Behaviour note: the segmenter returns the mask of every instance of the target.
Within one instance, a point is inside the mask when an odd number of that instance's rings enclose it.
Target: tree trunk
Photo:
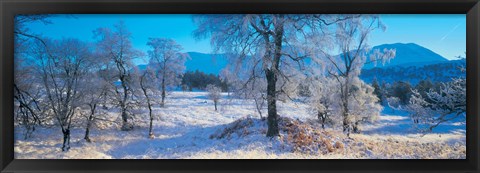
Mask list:
[[[347,133],[347,136],[349,136],[351,128],[350,127],[350,123],[348,117],[349,113],[348,108],[348,101],[344,101],[343,105],[344,109],[343,116],[343,132]]]
[[[322,128],[323,129],[325,129],[325,122],[326,118],[325,114],[319,111],[317,111],[317,115],[319,120],[320,120]]]
[[[84,139],[88,142],[89,142],[90,144],[91,140],[89,137],[89,133],[90,123],[88,123],[87,126]]]
[[[149,100],[148,98],[148,103],[149,115],[150,119],[149,132],[149,138],[153,139],[154,138],[153,129],[153,118],[151,105]]]
[[[358,121],[354,123],[353,128],[353,133],[360,133],[360,130],[358,126],[359,126],[359,122]]]
[[[64,129],[66,130],[62,130],[63,134],[63,140],[62,151],[68,151],[70,148],[70,130],[68,129]]]
[[[214,101],[215,111],[217,111],[217,101]]]
[[[267,137],[272,137],[277,136],[279,135],[278,122],[278,118],[276,106],[276,85],[277,77],[273,71],[272,70],[268,70],[266,71],[267,85],[267,92],[268,112],[268,119],[267,123],[268,123]]]
[[[128,99],[128,88],[126,84],[125,83],[125,76],[123,75],[119,78],[121,79],[121,83],[123,90],[123,98],[121,102],[120,101],[121,110],[121,114],[123,122],[121,129],[121,130],[125,131],[129,131],[129,130],[133,129],[133,125],[132,127],[128,122],[128,118],[127,107],[126,103]]]
[[[85,137],[84,138],[87,142],[91,142],[91,138],[90,140],[89,135],[91,124],[91,122],[93,118],[93,116],[91,115],[88,120],[86,129],[85,133]]]
[[[349,122],[349,110],[348,106],[349,102],[348,98],[349,94],[349,82],[347,77],[346,79],[345,86],[342,94],[343,110],[343,132],[346,132],[348,137],[349,137],[351,129],[351,122]],[[348,72],[347,75],[348,77]]]
[[[143,84],[146,73],[141,77],[140,82],[140,86],[146,99],[148,108],[149,110],[149,116],[150,120],[149,129],[149,133],[148,135],[150,139],[152,139],[154,138],[153,129],[153,121],[152,106],[151,101],[148,94],[147,90],[144,86]]]
[[[92,121],[95,113],[96,105],[95,103],[91,108],[91,113],[87,120],[87,124],[86,128],[85,135],[84,139],[88,142],[91,142],[91,139],[89,138],[89,134],[91,126]]]
[[[163,107],[164,107],[165,103],[166,92],[165,89],[166,91],[165,77],[165,75],[162,79],[161,90],[162,88],[161,98],[161,102],[160,106]]]
[[[128,123],[128,115],[127,110],[125,105],[122,105],[121,113],[123,122],[121,129],[123,131],[128,131],[133,129],[133,126]]]

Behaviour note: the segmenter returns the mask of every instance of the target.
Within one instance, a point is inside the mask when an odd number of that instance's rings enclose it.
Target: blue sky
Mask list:
[[[123,15],[115,14],[109,15],[81,14],[67,17],[63,15],[59,15],[49,19],[53,24],[33,23],[27,25],[31,32],[52,38],[72,37],[81,39],[87,41],[93,41],[93,30],[100,27],[113,27],[113,25],[121,20],[125,22],[133,37],[132,41],[135,47],[144,51],[148,50],[146,44],[149,37],[160,37],[171,38],[175,40],[184,47],[184,52],[193,52],[210,53],[211,51],[209,39],[198,41],[192,38],[192,32],[195,28],[190,15],[159,14],[157,15],[146,14],[142,15]],[[369,41],[369,45],[374,46],[389,43],[416,43],[429,49],[439,54],[448,59],[455,59],[456,56],[464,56],[466,48],[466,14],[445,15],[405,14],[386,14],[381,16],[381,19],[388,28],[385,32],[378,30],[372,33]]]

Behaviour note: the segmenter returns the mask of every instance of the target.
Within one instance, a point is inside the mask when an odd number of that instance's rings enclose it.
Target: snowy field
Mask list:
[[[412,122],[404,112],[394,111],[386,108],[376,123],[363,125],[361,134],[353,134],[348,139],[342,134],[340,129],[334,129],[327,127],[326,131],[336,137],[328,140],[335,141],[341,141],[343,146],[326,153],[308,153],[291,150],[291,146],[282,142],[287,136],[282,132],[280,137],[271,139],[265,137],[266,127],[266,121],[261,121],[254,105],[254,101],[248,100],[232,99],[225,94],[219,105],[219,110],[215,111],[212,101],[208,100],[205,92],[173,92],[168,95],[165,108],[156,107],[154,112],[157,117],[154,122],[154,139],[148,139],[148,125],[147,114],[136,117],[135,128],[131,131],[119,131],[119,125],[98,120],[90,135],[92,143],[85,142],[84,138],[85,128],[73,128],[70,151],[62,153],[61,148],[63,136],[60,129],[56,126],[49,128],[38,128],[28,140],[23,139],[23,130],[19,125],[15,129],[15,145],[14,150],[16,159],[184,159],[188,158],[203,159],[228,159],[232,158],[249,159],[265,159],[276,158],[295,159],[302,158],[335,159],[353,158],[372,159],[382,158],[395,159],[421,159],[425,158],[442,159],[452,158],[457,159],[465,158],[465,137],[466,129],[464,119],[440,125],[432,133],[422,134],[413,129]],[[316,116],[309,111],[308,106],[302,103],[289,102],[285,103],[279,102],[277,106],[279,115],[310,124],[314,127],[321,126],[316,123]],[[232,127],[231,123],[239,119],[247,119],[251,124],[242,128],[242,133],[231,133],[227,137],[217,138],[227,127]],[[118,113],[112,110],[106,118],[119,123]],[[266,117],[266,107],[263,112]]]

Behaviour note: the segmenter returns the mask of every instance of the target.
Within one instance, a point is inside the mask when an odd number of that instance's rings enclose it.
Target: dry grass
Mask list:
[[[281,118],[279,125],[280,130],[288,137],[284,138],[284,142],[292,146],[293,146],[293,151],[302,153],[311,154],[326,154],[334,152],[338,149],[334,147],[334,146],[332,133],[322,130],[321,130],[310,124],[300,122],[300,121],[288,118]]]
[[[386,136],[380,137],[373,137],[369,135],[357,134],[353,134],[349,137],[339,131],[329,130],[323,130],[314,124],[301,122],[301,121],[289,118],[281,118],[279,123],[280,137],[276,138],[279,142],[288,147],[282,147],[282,149],[295,155],[308,158],[336,158],[340,159],[345,158],[382,159],[464,159],[466,156],[466,148],[464,144],[448,144],[444,142],[418,142],[418,139],[413,138],[409,139],[398,139]],[[265,135],[266,121],[249,118],[242,118],[230,124],[220,132],[210,136],[210,139],[230,139],[232,135],[236,134],[240,137],[244,137],[248,135],[257,134]],[[256,123],[263,123],[264,127],[260,128],[259,132],[253,127]]]
[[[379,138],[375,139],[372,139],[365,135],[354,135],[354,139],[358,144],[351,147],[351,151],[367,152],[371,153],[370,158],[377,158],[384,159],[388,158],[409,159],[465,159],[466,155],[466,148],[464,144],[457,143],[455,144],[449,144],[442,142],[427,142],[425,143],[419,142],[413,139],[409,140],[399,140],[392,138],[387,138],[383,139]]]
[[[252,118],[243,118],[235,121],[230,124],[224,129],[219,133],[215,133],[213,134],[208,138],[213,139],[223,139],[225,138],[230,139],[234,133],[241,137],[244,136],[248,135],[251,133],[249,128],[252,126],[254,122]]]

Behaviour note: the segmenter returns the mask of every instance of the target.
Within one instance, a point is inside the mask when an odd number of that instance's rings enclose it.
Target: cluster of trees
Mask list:
[[[391,107],[397,107],[398,104],[404,105],[408,104],[411,97],[413,93],[412,90],[417,90],[424,98],[427,92],[431,90],[435,91],[439,91],[442,84],[442,82],[434,82],[429,78],[419,81],[416,85],[412,85],[409,81],[396,81],[390,84],[382,80],[381,85],[376,78],[372,81],[372,85],[375,90],[375,95],[379,98],[379,102],[383,105],[387,106],[390,104]],[[398,100],[396,101],[392,100],[392,98]]]
[[[429,79],[421,80],[416,86],[412,86],[409,82],[398,81],[391,84],[382,83],[380,86],[377,80],[373,80],[372,85],[375,89],[375,93],[383,105],[388,106],[394,109],[407,111],[418,130],[425,132],[429,132],[441,124],[458,118],[466,116],[466,79],[464,74],[459,77],[453,78],[447,82],[433,82]],[[460,68],[461,73],[465,73],[465,68]]]
[[[211,74],[207,74],[198,70],[194,71],[189,71],[183,74],[182,78],[181,79],[181,87],[183,91],[191,91],[195,89],[201,90],[205,90],[209,84],[214,85],[220,87],[223,92],[228,92],[228,90],[229,86],[227,81],[226,80],[222,80],[218,75]]]
[[[15,67],[14,97],[17,121],[26,127],[25,137],[27,137],[35,130],[35,126],[47,124],[57,126],[61,129],[64,138],[62,150],[67,151],[70,147],[70,131],[73,123],[82,116],[86,118],[85,133],[85,140],[90,142],[89,132],[94,121],[100,120],[99,116],[112,109],[118,110],[121,121],[121,130],[128,131],[134,127],[132,119],[135,115],[135,110],[148,108],[150,124],[149,137],[153,138],[152,125],[154,114],[152,107],[157,104],[163,107],[166,103],[166,92],[171,88],[180,84],[185,62],[188,57],[186,53],[181,53],[182,47],[173,40],[161,38],[150,38],[147,44],[150,48],[147,55],[150,60],[145,70],[139,70],[133,62],[134,59],[145,57],[145,53],[133,48],[131,41],[131,35],[122,21],[111,28],[99,28],[94,31],[96,42],[91,43],[71,38],[55,39],[45,38],[29,33],[23,24],[33,21],[43,21],[48,22],[48,15],[21,15],[16,18]]]

